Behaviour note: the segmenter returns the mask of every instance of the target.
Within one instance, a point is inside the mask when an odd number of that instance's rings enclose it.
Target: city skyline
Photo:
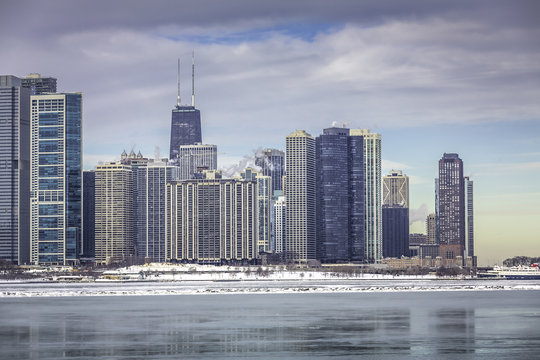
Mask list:
[[[540,229],[538,223],[540,194],[534,181],[540,172],[539,86],[532,81],[540,71],[538,25],[533,16],[539,12],[534,2],[460,2],[426,5],[423,1],[385,6],[368,3],[353,6],[339,1],[331,6],[316,2],[319,6],[277,4],[266,11],[238,1],[236,14],[222,4],[204,18],[196,16],[197,4],[184,15],[143,5],[137,17],[98,17],[103,4],[74,4],[65,9],[74,18],[58,20],[55,10],[66,3],[53,1],[46,4],[15,3],[4,6],[7,15],[0,40],[18,50],[3,54],[2,73],[22,77],[35,72],[58,79],[58,92],[84,92],[84,167],[91,170],[100,161],[115,161],[123,148],[135,147],[148,156],[159,145],[162,154],[168,154],[171,112],[176,102],[176,58],[184,59],[182,74],[188,74],[192,49],[196,52],[198,101],[206,143],[218,145],[220,167],[232,165],[258,148],[285,149],[285,136],[296,129],[304,129],[316,137],[333,122],[346,123],[349,128],[367,128],[382,135],[383,174],[392,169],[404,170],[410,177],[411,232],[424,232],[426,215],[434,211],[433,179],[437,174],[437,161],[443,153],[458,153],[465,163],[463,174],[475,182],[475,248],[480,264],[494,263],[512,255],[535,255]],[[18,32],[9,30],[20,15],[28,19],[28,27]],[[45,14],[53,18],[46,23],[30,19]],[[189,86],[182,86],[183,99],[188,99]],[[144,10],[148,16],[139,20]]]

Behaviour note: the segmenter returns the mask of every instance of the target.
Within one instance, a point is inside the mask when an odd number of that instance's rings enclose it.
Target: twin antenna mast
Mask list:
[[[195,100],[194,81],[194,74],[195,70],[194,59],[194,50],[192,53],[192,91],[191,102],[191,106],[195,107]],[[177,103],[177,107],[180,107],[181,105],[180,83],[180,58],[178,58],[177,82],[178,84]]]

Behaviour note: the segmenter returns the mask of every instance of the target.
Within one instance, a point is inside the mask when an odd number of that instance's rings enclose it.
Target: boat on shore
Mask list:
[[[519,266],[509,267],[495,266],[492,270],[488,270],[477,274],[478,278],[498,279],[517,280],[521,280],[540,279],[540,267],[536,263],[529,266]]]

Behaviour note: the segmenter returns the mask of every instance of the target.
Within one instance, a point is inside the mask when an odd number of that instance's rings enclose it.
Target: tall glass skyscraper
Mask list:
[[[272,180],[272,186],[273,192],[283,190],[282,179],[284,174],[285,166],[285,159],[284,152],[280,150],[276,149],[264,149],[261,153],[257,154],[255,160],[255,164],[261,168],[262,175],[266,176],[270,176]]]
[[[31,234],[31,262],[42,264],[68,264],[77,262],[81,252],[82,170],[82,93],[64,93],[31,96]]]
[[[202,172],[199,170],[217,170],[217,145],[203,144],[198,143],[191,145],[180,145],[177,159],[174,163],[178,165],[179,169],[179,179],[193,179],[197,173]]]
[[[318,258],[325,262],[360,260],[364,258],[363,249],[364,237],[364,193],[363,140],[361,136],[349,136],[350,130],[343,128],[330,128],[324,130],[322,135],[316,139],[317,174],[317,238]]]
[[[91,171],[83,171],[83,257],[93,258],[95,255],[95,173],[92,169]]]
[[[177,105],[172,111],[171,135],[170,144],[170,160],[176,162],[178,157],[180,146],[185,145],[192,145],[202,142],[201,124],[200,111],[193,106],[183,106]]]
[[[20,264],[28,263],[30,256],[30,220],[30,165],[30,91],[22,87],[21,80],[14,76],[0,76],[0,259]]]
[[[468,176],[464,178],[465,184],[466,206],[466,255],[471,257],[475,256],[474,253],[474,224],[473,201],[473,182]]]

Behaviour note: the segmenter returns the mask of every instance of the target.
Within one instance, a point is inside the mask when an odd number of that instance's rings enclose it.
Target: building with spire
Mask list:
[[[201,121],[200,110],[195,108],[194,75],[194,59],[192,62],[192,90],[191,105],[181,105],[180,84],[180,60],[178,60],[178,89],[177,102],[176,106],[172,111],[170,147],[170,160],[177,164],[180,146],[185,145],[193,145],[197,143],[202,143]]]

